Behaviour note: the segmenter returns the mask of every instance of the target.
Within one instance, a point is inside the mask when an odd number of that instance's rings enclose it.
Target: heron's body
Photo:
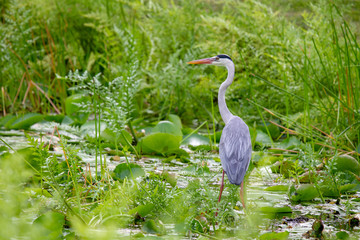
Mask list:
[[[240,197],[244,208],[246,207],[243,198],[243,181],[250,162],[252,150],[249,129],[245,122],[239,117],[232,114],[227,107],[225,99],[225,94],[226,90],[233,82],[235,71],[235,67],[233,62],[229,56],[221,54],[211,58],[202,59],[188,62],[190,64],[208,64],[227,67],[228,75],[225,81],[221,85],[219,89],[218,98],[219,108],[221,116],[225,124],[225,126],[222,132],[219,148],[219,153],[223,168],[223,173],[221,187],[220,186],[219,202],[220,202],[224,184],[224,173],[226,173],[231,184],[241,185]]]
[[[252,152],[251,141],[248,127],[244,121],[239,117],[233,116],[226,125],[223,130],[222,133],[219,146],[219,152],[222,165],[224,170],[228,177],[229,181],[233,184],[240,185],[243,181],[246,172],[248,168],[251,157]]]

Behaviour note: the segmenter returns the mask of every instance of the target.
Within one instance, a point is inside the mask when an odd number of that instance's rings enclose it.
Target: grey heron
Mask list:
[[[249,129],[245,122],[239,117],[232,114],[226,105],[225,96],[226,89],[232,84],[235,72],[235,67],[233,62],[229,55],[221,54],[214,57],[191,61],[187,64],[209,64],[217,66],[224,66],[228,69],[228,74],[226,79],[220,86],[218,94],[218,103],[221,116],[225,124],[221,137],[219,145],[219,154],[223,168],[222,177],[218,202],[220,202],[224,186],[224,174],[226,173],[231,184],[241,185],[240,193],[240,197],[242,204],[245,210],[245,204],[243,194],[243,181],[250,162],[252,151],[251,141]]]

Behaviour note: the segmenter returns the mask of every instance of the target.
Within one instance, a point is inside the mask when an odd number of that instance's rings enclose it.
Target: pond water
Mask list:
[[[261,234],[268,232],[289,232],[289,239],[304,239],[307,232],[311,230],[313,224],[317,219],[321,219],[324,225],[324,229],[323,233],[327,236],[333,238],[338,231],[346,231],[352,237],[356,239],[360,238],[360,231],[357,225],[350,231],[348,224],[353,215],[360,212],[360,203],[352,200],[360,198],[359,193],[348,196],[342,197],[339,202],[330,198],[323,204],[318,198],[316,201],[299,204],[294,204],[290,202],[286,191],[266,191],[266,187],[277,185],[290,185],[290,180],[281,179],[279,175],[272,173],[269,167],[253,168],[248,180],[246,190],[247,208],[246,213],[241,209],[236,210],[240,218],[248,222],[255,222]],[[190,165],[174,160],[169,163],[164,163],[161,158],[151,157],[144,157],[135,162],[144,168],[146,172],[161,172],[166,169],[170,173],[177,175],[177,187],[185,188],[188,184],[191,177],[184,169]],[[68,139],[67,142],[80,149],[78,155],[85,164],[90,164],[92,173],[94,173],[95,165],[94,151],[90,149],[82,150],[78,147],[85,141],[76,129],[70,127],[66,129],[59,130],[60,134]],[[207,153],[191,153],[191,163],[206,163],[213,174],[212,185],[215,188],[219,188],[221,177],[222,168],[220,163],[213,159],[219,155]],[[45,124],[41,123],[33,126],[30,133],[33,137],[42,138],[42,141],[54,144],[54,153],[61,155],[63,154],[58,137],[53,135],[54,128],[54,124]],[[20,149],[26,147],[28,143],[23,131],[0,131],[0,137],[14,149]],[[110,171],[114,169],[120,162],[126,162],[124,157],[120,157],[117,161],[113,161],[111,156],[105,154],[106,164]],[[293,212],[285,213],[271,213],[264,211],[265,207],[290,207]],[[126,229],[119,229],[118,233],[122,236],[129,236],[140,232],[141,230],[137,228],[130,228]],[[175,234],[173,225],[164,223],[164,227],[168,229],[166,238],[174,237]],[[240,231],[249,224],[245,224],[242,226],[236,226],[228,231]],[[227,188],[224,188],[224,195],[228,194]],[[185,147],[185,151],[191,151]],[[1,141],[0,145],[4,145]]]

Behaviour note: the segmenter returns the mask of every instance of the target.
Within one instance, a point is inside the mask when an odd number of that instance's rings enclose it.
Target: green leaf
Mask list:
[[[180,128],[173,123],[169,121],[161,121],[153,128],[152,133],[166,133],[178,136],[182,136],[182,132]]]
[[[356,192],[356,190],[357,184],[344,184],[346,185],[342,185],[340,188],[340,192],[343,194],[349,192]]]
[[[32,195],[40,196],[44,196],[50,198],[53,196],[45,189],[39,188],[32,187],[34,188],[25,188],[24,191]]]
[[[268,134],[265,133],[260,130],[257,130],[256,133],[256,141],[255,139],[256,143],[257,143],[262,146],[270,146],[272,144],[272,140],[271,139],[268,135]]]
[[[279,127],[278,127],[275,125],[271,123],[267,122],[266,123],[266,127],[262,122],[261,124],[257,126],[257,129],[261,130],[262,132],[267,133],[269,130],[270,136],[271,134],[272,139],[275,139],[279,137],[280,133]]]
[[[337,232],[336,235],[337,239],[345,239],[343,240],[348,239],[349,239],[349,234],[348,233],[344,231],[339,231],[341,232]]]
[[[62,121],[61,124],[64,125],[70,125],[74,123],[75,121],[71,118],[69,116],[65,116]]]
[[[132,144],[132,137],[130,133],[125,130],[121,130],[118,135],[116,143],[119,144],[121,144],[123,146],[128,146],[128,143]],[[116,135],[113,131],[108,128],[107,128],[103,130],[100,135],[102,139],[107,141],[113,144],[115,144]]]
[[[126,164],[128,163],[120,163],[122,164],[118,164],[114,170],[114,178],[118,180],[123,180],[126,178],[131,179],[133,175],[134,178],[140,177],[145,175],[145,171],[139,165],[132,163]]]
[[[165,228],[161,222],[157,221],[155,222],[154,220],[150,219],[143,224],[142,229],[144,232],[152,234],[164,234],[165,232]]]
[[[289,195],[290,200],[294,202],[309,201],[313,200],[314,198],[318,197],[318,192],[314,185],[310,184],[304,184],[302,185],[301,185],[296,189],[293,187],[290,188]]]
[[[260,236],[259,239],[262,240],[284,240],[288,239],[289,234],[290,233],[286,231],[284,232],[272,232],[266,233]]]
[[[141,142],[139,143],[141,147],[143,152],[148,153],[153,153],[151,152],[160,153],[164,153],[178,149],[180,146],[181,136],[177,136],[172,134],[166,133],[156,132],[158,133],[153,133],[149,135],[142,138]]]
[[[43,120],[44,119],[44,115],[37,113],[28,113],[24,115],[19,117],[14,121],[12,123],[9,127],[11,129],[27,129],[31,127],[34,124]]]
[[[292,210],[289,206],[277,207],[273,207],[267,206],[265,207],[261,207],[260,210],[261,212],[266,213],[291,213],[292,211]]]
[[[191,145],[197,147],[195,146],[204,145],[209,145],[210,143],[209,138],[195,133],[193,134],[187,138],[188,135],[186,135],[182,138],[187,139],[182,142],[183,145]]]
[[[280,143],[278,147],[282,149],[292,149],[296,147],[301,145],[302,144],[299,139],[294,136],[290,136],[292,137],[287,138],[283,141]]]
[[[264,189],[266,191],[286,191],[290,188],[289,187],[288,185],[273,185],[275,186],[271,186]]]
[[[177,183],[177,180],[175,174],[172,174],[165,170],[166,171],[163,171],[161,175],[163,179],[169,183],[172,187],[175,187]]]
[[[141,205],[140,205],[134,208],[129,211],[129,214],[133,214],[137,213],[142,217],[146,217],[155,207],[155,205],[151,203],[147,203],[149,204]]]
[[[63,119],[64,119],[65,115],[59,114],[57,115],[45,115],[44,119],[47,121],[54,121],[52,122],[62,123]]]
[[[172,122],[177,128],[182,129],[182,125],[181,120],[179,116],[173,114],[169,114],[168,118],[170,122]]]
[[[272,164],[278,161],[278,160],[282,160],[282,157],[279,157],[268,154],[266,154],[263,152],[253,152],[252,157],[252,162],[258,166],[264,166]]]
[[[0,127],[3,126],[7,128],[8,128],[8,125],[9,127],[12,123],[13,122],[16,120],[16,116],[15,116],[11,114],[7,115],[6,116],[1,118],[0,121]]]
[[[348,155],[339,155],[341,156],[336,156],[333,158],[332,159],[334,166],[335,164],[336,170],[334,171],[348,172],[346,171],[351,172],[357,175],[358,177],[360,174],[360,165],[358,161],[354,158]]]
[[[99,131],[98,126],[99,128],[99,122],[94,120],[92,120],[83,124],[80,128],[80,132],[82,136],[87,136],[87,135],[91,137],[95,138],[96,131]],[[100,124],[100,133],[106,129],[107,125],[106,123],[101,121]]]

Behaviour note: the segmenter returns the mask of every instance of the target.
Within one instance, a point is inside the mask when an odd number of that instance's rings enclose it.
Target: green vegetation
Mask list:
[[[280,239],[310,237],[333,239],[358,239],[360,172],[360,49],[358,37],[359,18],[357,1],[310,1],[230,0],[218,1],[62,0],[58,1],[0,0],[0,79],[1,83],[0,154],[0,236],[5,239],[64,239],[171,238],[209,238]],[[231,111],[245,120],[250,127],[253,149],[253,159],[246,178],[248,193],[247,210],[241,208],[238,187],[227,182],[221,203],[217,202],[221,167],[217,147],[223,125],[217,107],[217,90],[226,73],[223,68],[187,66],[187,61],[219,54],[226,53],[232,57],[236,66],[235,80],[227,92],[227,103]],[[312,222],[312,228],[297,230],[297,224]]]

